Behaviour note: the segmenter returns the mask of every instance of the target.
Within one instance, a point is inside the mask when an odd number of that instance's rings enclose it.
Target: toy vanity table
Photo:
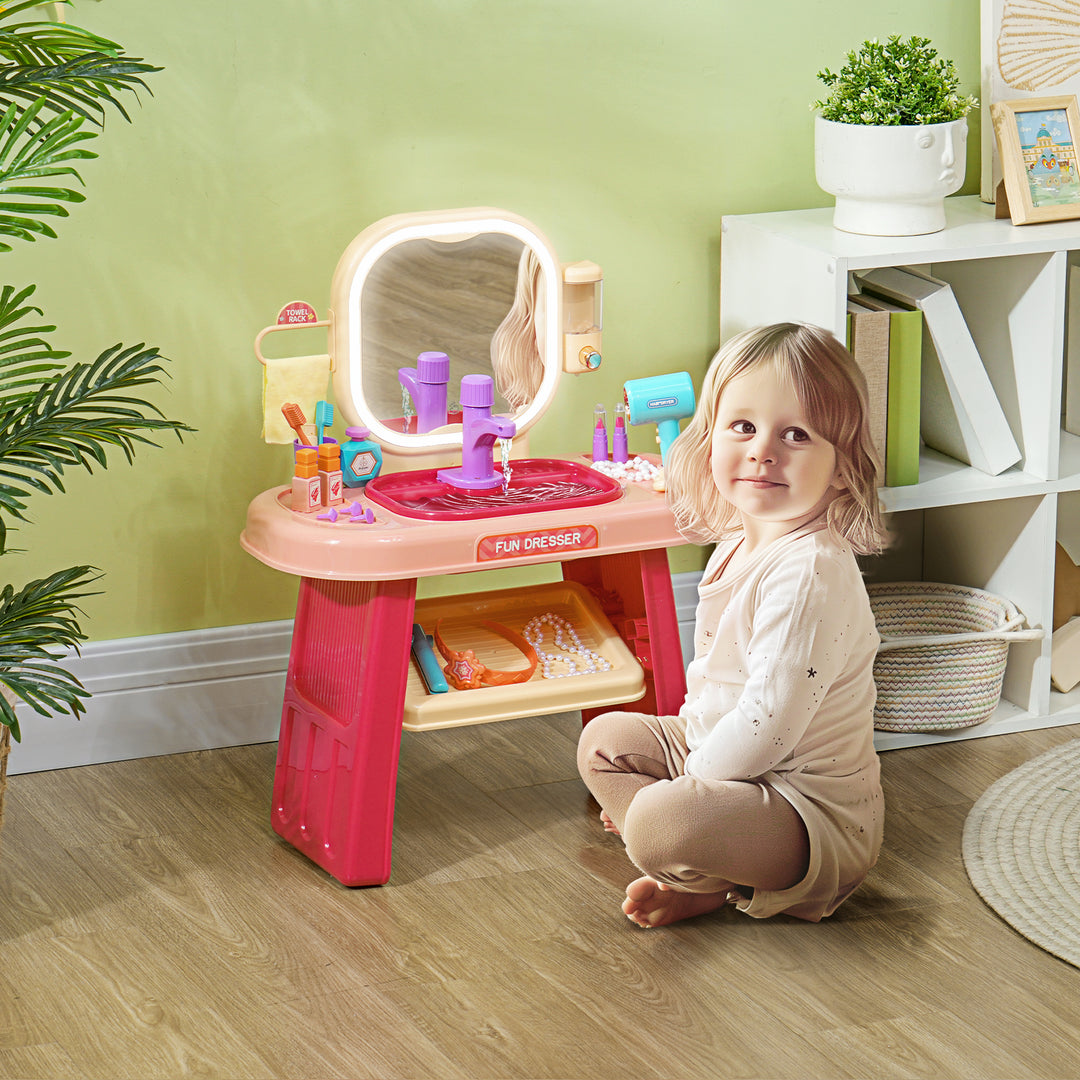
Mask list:
[[[490,460],[495,431],[511,423],[515,454],[523,452],[524,434],[551,402],[560,372],[588,371],[600,364],[598,302],[577,289],[594,264],[559,266],[549,245],[530,224],[503,211],[474,210],[392,217],[364,231],[345,252],[333,277],[329,355],[337,408],[348,423],[368,429],[391,467],[364,487],[349,489],[334,513],[297,512],[291,486],[265,491],[250,503],[241,545],[259,561],[301,579],[285,690],[271,818],[275,831],[343,884],[354,886],[382,884],[389,880],[399,733],[580,709],[586,720],[600,710],[627,705],[649,712],[675,713],[685,697],[685,677],[666,549],[682,542],[664,500],[650,482],[615,480],[591,468],[591,457],[571,460],[516,457],[495,470]],[[527,260],[535,266],[528,332],[538,370],[526,398],[500,416],[483,409],[470,421],[466,385],[498,362],[489,342],[522,285]],[[435,345],[463,354],[462,423],[434,424],[403,416],[398,383],[420,396],[408,359]],[[561,581],[461,596],[415,599],[418,578],[545,563],[560,564]],[[436,638],[449,667],[471,649],[492,685],[430,693],[412,648],[417,635]],[[590,671],[528,669],[526,642],[530,625],[551,631],[556,622],[573,627],[578,644],[597,660]],[[465,328],[483,343],[454,339],[464,293],[492,296],[490,313],[470,309]],[[421,307],[438,321],[438,328],[407,328],[397,356],[386,328],[401,330]],[[477,284],[476,252],[483,263],[505,262],[500,288]],[[483,484],[477,489],[448,486],[446,478],[474,468],[478,450]],[[414,294],[430,275],[431,293],[452,297],[440,315]],[[660,399],[652,419],[672,423]]]

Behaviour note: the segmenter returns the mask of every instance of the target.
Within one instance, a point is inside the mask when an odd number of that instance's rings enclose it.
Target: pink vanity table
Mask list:
[[[677,712],[685,696],[684,670],[666,549],[681,542],[663,497],[646,484],[629,483],[615,500],[594,506],[432,522],[400,515],[364,499],[376,511],[374,524],[323,521],[289,509],[289,488],[270,489],[251,501],[241,542],[246,551],[267,565],[301,578],[284,700],[271,819],[275,831],[343,884],[354,886],[381,884],[389,880],[397,765],[402,728],[442,727],[582,708],[584,718],[627,701],[646,712]],[[587,641],[611,662],[609,672],[546,680],[538,669],[526,683],[428,695],[409,651],[414,620],[429,634],[441,616],[448,634],[456,626],[461,648],[474,643],[486,663],[495,644],[475,637],[481,620],[490,619],[518,629],[539,610],[565,610]],[[563,582],[468,596],[415,601],[418,577],[541,563],[560,563]],[[510,649],[493,666],[512,668],[521,655]]]
[[[267,490],[250,503],[241,545],[264,564],[301,578],[285,692],[272,806],[273,828],[346,886],[384,884],[389,878],[400,732],[581,710],[584,718],[627,703],[650,712],[676,713],[685,698],[685,677],[666,548],[683,543],[662,495],[648,481],[619,481],[591,468],[592,460],[529,457],[526,432],[554,405],[560,376],[591,373],[601,365],[602,273],[594,262],[563,263],[532,223],[504,210],[480,208],[396,215],[368,226],[345,250],[333,274],[328,319],[319,322],[310,304],[290,303],[254,343],[264,374],[264,433],[271,432],[286,401],[317,421],[312,434],[290,425],[267,442],[323,443],[319,412],[365,430],[384,455],[383,472],[330,513],[310,512],[303,498],[293,510],[290,486]],[[522,673],[522,681],[430,693],[411,650],[437,633],[454,662],[469,649],[491,672]],[[418,578],[548,563],[559,564],[561,579],[519,588],[416,600]],[[271,331],[291,330],[294,319],[328,329],[328,354],[273,360],[259,346]],[[530,622],[549,627],[549,654],[559,625],[572,627],[581,669],[554,660],[529,672]],[[689,416],[693,398],[659,389],[646,397],[644,422],[671,424],[672,409]],[[569,440],[578,421],[584,446],[599,443],[593,416],[564,416],[557,418]],[[445,659],[424,656],[438,686]],[[492,458],[496,439],[504,457],[497,474]],[[322,401],[331,376],[335,403]]]

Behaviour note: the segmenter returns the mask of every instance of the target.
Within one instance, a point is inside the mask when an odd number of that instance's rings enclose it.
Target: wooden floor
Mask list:
[[[274,836],[268,825],[274,746],[266,745],[11,777],[0,854],[0,1078],[282,1077],[287,1078],[585,1078],[1080,1077],[1080,971],[1027,943],[981,903],[967,881],[960,854],[961,828],[972,801],[995,779],[1047,748],[1080,736],[1073,727],[883,754],[888,820],[885,854],[869,880],[833,919],[816,926],[785,918],[757,922],[730,910],[668,929],[643,931],[617,910],[629,869],[618,840],[603,833],[573,767],[577,715],[404,736],[393,875],[387,887],[344,889]]]

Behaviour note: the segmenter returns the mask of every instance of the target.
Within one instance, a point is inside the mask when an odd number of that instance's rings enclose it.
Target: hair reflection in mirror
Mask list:
[[[519,260],[516,291],[513,305],[493,336],[491,343],[491,360],[496,389],[514,410],[527,405],[535,395],[543,378],[542,343],[539,339],[543,332],[544,315],[543,272],[535,252],[526,245]]]

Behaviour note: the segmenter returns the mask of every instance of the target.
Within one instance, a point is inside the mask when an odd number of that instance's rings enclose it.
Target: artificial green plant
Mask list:
[[[830,91],[829,96],[812,104],[826,120],[857,125],[924,125],[955,121],[965,116],[977,103],[976,98],[959,92],[959,79],[952,61],[939,56],[929,39],[913,36],[906,40],[895,34],[882,43],[875,39],[865,40],[859,48],[848,53],[845,64],[837,74],[825,67],[816,76]]]
[[[87,146],[103,132],[107,114],[131,120],[123,104],[147,88],[144,76],[161,69],[125,54],[120,45],[63,21],[40,20],[37,8],[63,9],[44,0],[23,0],[0,7],[0,252],[11,252],[13,242],[57,237],[50,222],[67,217],[70,206],[84,201],[77,164],[97,156]],[[65,471],[73,467],[106,468],[108,448],[118,449],[130,463],[138,443],[155,445],[148,433],[169,430],[179,435],[190,427],[166,417],[141,397],[141,388],[161,381],[165,360],[154,347],[114,345],[89,362],[64,363],[71,353],[53,349],[47,338],[57,327],[44,324],[42,311],[29,302],[36,286],[23,284],[0,288],[0,553],[8,552],[7,519],[27,521],[27,501],[32,494],[62,492]],[[22,700],[42,716],[61,711],[79,716],[90,693],[62,664],[63,653],[86,639],[79,623],[79,601],[90,593],[99,573],[91,566],[79,564],[18,587],[9,584],[0,589],[0,683],[10,694],[0,696],[0,722],[19,740],[18,718],[8,696]]]

